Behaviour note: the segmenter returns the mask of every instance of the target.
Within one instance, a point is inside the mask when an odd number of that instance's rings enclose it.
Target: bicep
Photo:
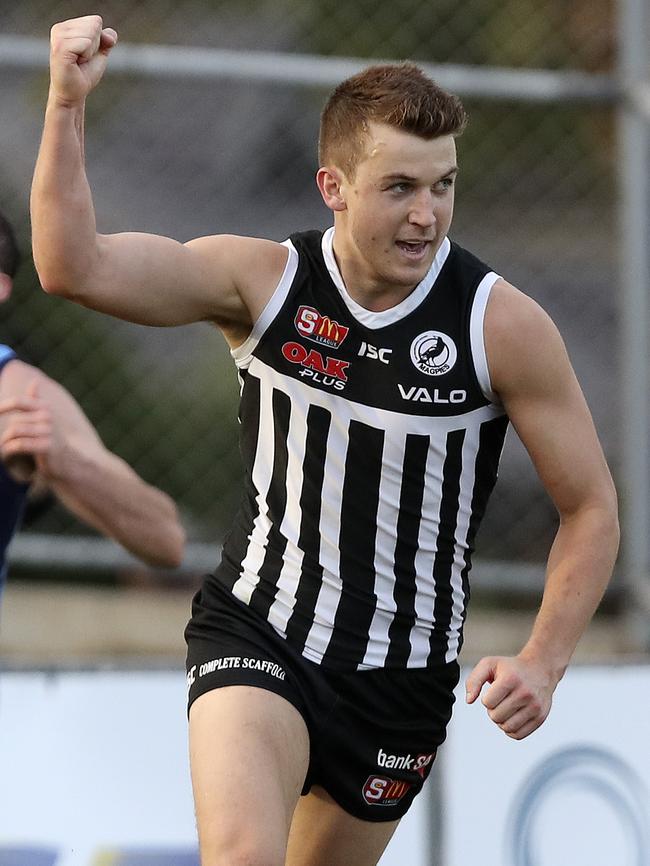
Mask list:
[[[562,377],[558,377],[556,390],[552,393],[538,393],[524,397],[514,396],[504,404],[514,427],[527,450],[542,482],[560,512],[566,514],[573,512],[591,500],[600,499],[611,486],[611,481],[592,418],[581,390],[571,371],[567,369]]]
[[[613,489],[611,478],[590,412],[558,330],[548,316],[531,300],[517,293],[518,297],[502,296],[486,320],[486,344],[493,382],[514,427],[527,450],[542,482],[561,515],[568,515],[587,505],[604,502],[611,498]],[[497,314],[500,322],[495,324]]]
[[[202,239],[204,244],[183,244],[170,238],[150,234],[122,233],[98,237],[98,265],[94,277],[74,298],[81,303],[99,311],[140,324],[159,326],[169,326],[243,315],[243,306],[228,265],[227,240],[223,238]]]

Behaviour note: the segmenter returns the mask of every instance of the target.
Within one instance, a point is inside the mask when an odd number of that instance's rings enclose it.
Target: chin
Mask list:
[[[431,262],[424,264],[420,264],[409,267],[403,267],[396,271],[394,277],[394,281],[399,285],[407,287],[409,286],[414,288],[417,285],[425,278],[431,266]]]

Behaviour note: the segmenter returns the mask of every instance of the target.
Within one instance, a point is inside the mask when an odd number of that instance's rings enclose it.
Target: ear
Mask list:
[[[0,272],[0,302],[4,302],[10,298],[13,282],[12,278],[7,274]]]
[[[347,208],[342,189],[344,181],[342,173],[334,167],[320,167],[315,178],[322,197],[327,207],[331,210],[337,212],[346,210]]]

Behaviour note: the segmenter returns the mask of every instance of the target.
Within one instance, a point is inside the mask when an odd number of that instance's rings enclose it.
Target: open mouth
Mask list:
[[[399,249],[409,257],[417,260],[423,258],[428,250],[430,243],[429,241],[411,241],[399,240],[395,243]]]

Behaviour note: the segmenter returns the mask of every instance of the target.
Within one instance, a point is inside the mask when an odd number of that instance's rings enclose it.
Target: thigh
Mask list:
[[[191,706],[189,719],[190,761],[202,866],[215,866],[228,863],[264,864],[270,866],[283,864],[291,819],[302,788],[309,760],[309,739],[306,725],[297,709],[286,699],[270,691],[250,686],[234,685],[215,689],[198,697]]]
[[[428,777],[438,748],[444,739],[453,704],[453,690],[459,674],[456,665],[444,670],[367,671],[344,675],[327,675],[339,697],[335,707],[312,738],[312,751],[307,786],[319,785],[348,813],[364,822],[374,823],[395,822],[405,815]]]
[[[382,822],[370,822],[354,817],[342,809],[322,788],[314,786],[308,795],[301,798],[294,813],[290,831],[286,866],[376,866],[400,821]]]

